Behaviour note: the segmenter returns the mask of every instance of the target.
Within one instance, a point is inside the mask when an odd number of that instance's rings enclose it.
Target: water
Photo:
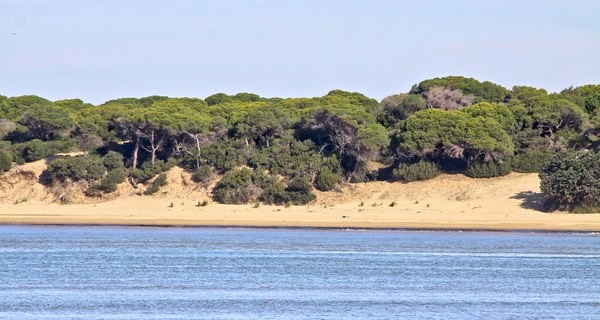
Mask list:
[[[366,319],[426,318],[431,319],[600,319],[600,235],[586,234],[372,231],[254,229],[81,227],[40,227],[0,226],[0,319]]]

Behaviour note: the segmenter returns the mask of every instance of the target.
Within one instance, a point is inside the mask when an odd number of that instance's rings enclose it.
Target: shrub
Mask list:
[[[472,178],[488,178],[502,176],[506,175],[510,173],[512,168],[510,161],[497,162],[491,161],[489,162],[476,162],[469,165],[466,171],[465,175]]]
[[[556,153],[550,149],[526,149],[521,152],[515,155],[512,161],[512,167],[513,171],[517,172],[526,173],[539,173],[541,169],[552,157]]]
[[[216,185],[213,191],[213,195],[216,201],[227,204],[242,204],[247,203],[252,200],[254,200],[253,190],[254,185],[252,181],[252,171],[244,167],[243,169],[230,171],[226,173]]]
[[[437,165],[431,162],[425,161],[421,161],[416,163],[410,164],[401,163],[397,168],[393,170],[393,177],[397,180],[405,182],[410,182],[415,181],[426,180],[434,178],[440,175],[440,171]]]
[[[147,195],[151,195],[159,191],[160,187],[161,187],[167,184],[167,177],[165,173],[162,173],[158,175],[158,176],[153,182],[149,188],[145,190],[144,194]]]
[[[101,179],[104,175],[106,171],[101,159],[95,156],[78,156],[74,157],[66,156],[54,160],[48,165],[47,172],[47,176],[50,180],[51,183],[64,182],[68,179],[72,181],[79,181],[81,180],[91,182]]]
[[[117,185],[123,182],[127,177],[127,172],[123,163],[123,158],[120,154],[111,151],[93,166],[98,174],[94,180],[101,179],[99,183],[95,183],[86,190],[85,194],[89,196],[99,196],[104,193],[110,193],[116,191]],[[98,165],[102,163],[102,166]]]
[[[170,169],[176,164],[171,161],[166,162],[161,160],[157,160],[153,165],[150,161],[144,162],[140,168],[134,168],[130,170],[130,175],[134,178],[141,182],[145,182],[151,179],[157,175]]]
[[[203,202],[198,201],[196,205],[196,207],[203,207],[208,205],[208,201],[206,200],[201,201]]]
[[[339,179],[340,178],[338,174],[332,172],[328,167],[324,167],[320,171],[315,183],[316,188],[321,191],[329,191],[333,189],[336,185]]]
[[[311,192],[312,186],[309,180],[305,178],[296,178],[290,182],[285,190],[287,194],[290,203],[297,205],[306,204],[316,199],[316,196]]]
[[[96,183],[87,188],[84,192],[85,195],[89,197],[100,197],[103,193],[103,191],[102,191],[99,183]]]
[[[10,169],[12,165],[12,154],[8,152],[1,150],[0,151],[0,173],[4,171],[6,171]]]
[[[549,196],[552,204],[557,208],[570,210],[578,212],[584,212],[597,211],[600,207],[600,154],[592,152],[580,151],[578,152],[567,150],[558,153],[543,167],[540,173],[541,185],[541,191]]]
[[[209,181],[212,177],[213,173],[212,172],[212,168],[208,165],[202,165],[193,173],[192,178],[193,181],[199,183],[205,183]]]
[[[217,184],[213,190],[214,199],[219,202],[229,204],[243,204],[254,201],[261,201],[268,204],[275,204],[279,205],[287,203],[300,204],[304,204],[314,200],[317,197],[311,193],[312,186],[309,180],[300,178],[292,180],[286,187],[283,182],[276,177],[265,174],[261,172],[253,172],[249,169],[246,168],[227,172]]]
[[[265,203],[270,204],[275,204],[280,205],[285,203],[288,199],[288,195],[286,191],[283,183],[276,177],[268,177],[263,175],[263,178],[255,177],[255,182],[262,191],[259,200]]]
[[[241,145],[236,144],[233,142],[229,143],[215,143],[210,145],[203,150],[203,156],[206,160],[208,164],[213,166],[218,171],[222,173],[232,170],[237,166],[246,162],[241,151],[242,149]]]
[[[27,142],[15,144],[13,146],[13,154],[16,159],[20,159],[24,162],[33,162],[61,152],[66,152],[70,151],[73,145],[71,140],[43,141],[36,139]]]
[[[123,156],[119,153],[113,151],[109,151],[102,159],[104,166],[108,169],[106,170],[111,171],[117,169],[124,168]]]
[[[111,171],[101,180],[100,185],[100,190],[106,193],[115,192],[117,185],[125,181],[126,177],[127,177],[127,173],[124,168],[118,168]]]

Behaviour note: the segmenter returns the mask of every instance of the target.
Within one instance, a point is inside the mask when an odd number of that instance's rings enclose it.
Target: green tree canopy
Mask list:
[[[541,190],[550,197],[550,198],[558,208],[570,210],[577,209],[584,210],[588,209],[597,210],[600,206],[600,154],[594,152],[565,150],[555,155],[542,169],[540,174],[541,182]]]
[[[466,94],[471,94],[476,97],[475,102],[487,101],[488,102],[501,102],[505,101],[508,94],[508,90],[501,86],[487,81],[481,82],[475,79],[458,76],[447,76],[449,77],[436,78],[422,81],[411,89],[410,93],[423,94],[432,88],[437,87],[445,87],[461,91]]]
[[[500,160],[508,156],[512,155],[514,147],[511,138],[500,123],[493,118],[488,118],[478,115],[473,117],[469,112],[455,111],[448,111],[437,109],[427,109],[416,113],[401,124],[400,128],[395,135],[395,145],[399,153],[408,156],[416,156],[420,157],[445,155],[455,158],[463,158],[468,161],[480,160]]]

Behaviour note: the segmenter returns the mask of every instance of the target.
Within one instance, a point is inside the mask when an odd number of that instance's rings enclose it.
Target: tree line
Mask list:
[[[217,176],[221,177],[213,192],[215,200],[224,203],[244,203],[255,201],[278,204],[302,204],[314,200],[313,188],[329,192],[344,183],[374,180],[411,181],[433,178],[442,172],[462,173],[475,178],[502,176],[511,172],[541,172],[544,179],[550,175],[547,167],[555,155],[567,152],[593,153],[600,148],[600,85],[586,85],[553,93],[533,87],[518,86],[508,89],[491,82],[456,76],[425,80],[413,86],[408,92],[392,95],[379,102],[360,93],[334,90],[322,97],[306,98],[266,98],[250,93],[227,94],[219,93],[203,98],[173,98],[161,96],[115,99],[96,106],[77,99],[52,101],[36,96],[0,97],[0,171],[7,170],[14,164],[35,161],[60,152],[85,151],[85,156],[59,158],[50,163],[44,178],[49,185],[77,181],[86,185],[89,197],[114,192],[117,184],[127,180],[134,185],[153,181],[172,166],[178,165],[191,172],[197,184],[207,183]],[[544,180],[541,187],[564,208],[572,208],[582,200],[564,202],[549,190]],[[159,182],[152,190],[160,188]]]

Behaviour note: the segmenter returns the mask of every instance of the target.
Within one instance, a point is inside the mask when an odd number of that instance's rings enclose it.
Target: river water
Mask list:
[[[281,229],[79,227],[48,227],[0,226],[0,319],[404,319],[600,319],[600,234],[583,234],[482,232],[433,232]]]

